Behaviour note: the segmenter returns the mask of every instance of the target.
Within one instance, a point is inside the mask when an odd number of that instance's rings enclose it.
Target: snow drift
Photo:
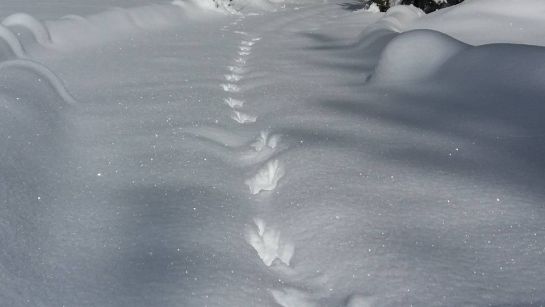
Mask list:
[[[468,46],[446,35],[439,32],[427,30],[416,30],[401,34],[392,40],[385,48],[381,54],[372,78],[372,82],[395,82],[410,81],[414,82],[423,81],[434,76],[442,65],[446,63],[450,58],[459,53]]]
[[[410,25],[409,29],[431,29],[447,34],[467,43],[475,45],[494,43],[511,43],[537,45],[545,46],[545,39],[541,32],[545,25],[543,14],[545,10],[545,2],[538,0],[513,1],[509,0],[475,0],[473,1],[465,1],[455,6],[436,11],[416,21]]]
[[[538,305],[545,302],[543,176],[545,148],[543,47],[514,44],[469,45],[466,39],[432,30],[410,28],[429,17],[410,7],[398,7],[384,16],[347,10],[339,4],[318,2],[307,6],[290,6],[271,14],[235,16],[200,7],[158,6],[110,10],[89,16],[72,15],[42,23],[50,36],[50,44],[32,19],[21,15],[4,25],[0,70],[0,235],[0,306],[281,306],[285,307],[376,306],[507,306]],[[492,22],[514,13],[498,9]],[[22,57],[45,63],[53,71]],[[59,76],[69,82],[69,92]]]

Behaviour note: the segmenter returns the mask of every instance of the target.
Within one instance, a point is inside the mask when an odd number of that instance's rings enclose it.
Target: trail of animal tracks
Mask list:
[[[32,13],[6,16],[0,28],[0,100],[2,104],[0,143],[0,306],[272,306],[295,307],[334,306],[433,306],[544,304],[545,296],[543,178],[544,128],[541,122],[543,90],[537,86],[542,71],[523,59],[545,64],[543,47],[509,44],[474,47],[437,31],[423,30],[399,34],[425,17],[414,8],[400,8],[387,15],[350,11],[343,2],[278,5],[276,11],[244,10],[239,14],[222,14],[187,1],[111,9],[105,4],[67,6],[61,2],[42,8],[24,3],[4,3],[5,11],[19,9]],[[506,71],[525,78],[508,88]],[[429,62],[406,60],[409,55],[427,53]],[[507,53],[517,65],[498,68],[495,63],[503,63]],[[434,16],[425,27],[433,28]]]

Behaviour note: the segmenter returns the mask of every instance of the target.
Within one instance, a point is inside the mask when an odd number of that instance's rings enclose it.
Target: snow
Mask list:
[[[374,13],[380,13],[380,9],[376,3],[372,3],[366,10],[369,12]]]
[[[415,7],[397,6],[386,13],[349,10],[343,1],[246,1],[234,10],[197,1],[41,1],[20,0],[0,2],[0,107],[0,306],[286,306],[520,306],[545,304],[545,232],[544,219],[545,91],[545,57],[541,1],[474,0],[427,15]]]
[[[421,19],[410,26],[411,29],[429,29],[436,30],[473,45],[478,45],[494,43],[512,43],[544,46],[545,42],[541,30],[545,25],[542,15],[545,10],[545,2],[538,0],[513,1],[509,0],[480,0],[476,1],[465,1],[455,6],[436,11],[425,18]]]
[[[383,50],[381,54],[372,77],[372,82],[378,82],[427,81],[435,76],[436,71],[451,58],[467,48],[467,45],[460,42],[442,33],[429,30],[415,30],[403,33],[392,40],[388,44]]]

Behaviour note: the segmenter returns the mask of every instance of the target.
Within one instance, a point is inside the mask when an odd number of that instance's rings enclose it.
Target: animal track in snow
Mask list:
[[[240,51],[238,52],[239,56],[248,56],[252,53],[244,51]]]
[[[244,65],[246,64],[246,60],[244,58],[240,57],[236,59],[235,60],[235,61],[237,64]]]
[[[266,131],[262,131],[259,137],[253,142],[249,146],[253,148],[239,154],[239,160],[242,165],[255,165],[261,163],[270,159],[277,153],[280,148],[280,135],[271,135]]]
[[[240,91],[240,89],[237,85],[229,83],[227,84],[221,84],[221,88],[222,87],[224,91],[229,92],[235,93]]]
[[[248,47],[252,47],[251,46],[255,45],[255,42],[253,41],[243,41],[242,40],[241,45]]]
[[[238,111],[233,111],[233,112],[231,116],[232,119],[241,124],[249,123],[253,123],[256,122],[257,118],[256,116],[252,116]]]
[[[237,74],[229,74],[231,75],[226,75],[224,76],[227,81],[232,82],[237,82],[241,80],[242,78],[242,76]]]
[[[252,48],[247,46],[240,46],[239,49],[241,51],[250,52]]]
[[[264,148],[268,147],[272,149],[276,148],[280,140],[280,135],[274,135],[270,136],[268,131],[261,131],[260,135],[256,140],[255,142],[250,145],[253,148],[258,152],[262,151]]]
[[[251,194],[255,195],[263,191],[270,191],[274,190],[277,186],[279,180],[286,174],[283,168],[280,164],[278,160],[272,160],[267,163],[264,167],[259,170],[255,176],[245,181],[246,185],[248,185]]]
[[[242,108],[244,104],[244,101],[236,99],[230,97],[224,99],[225,104],[226,104],[231,108],[233,109]]]
[[[289,266],[294,253],[294,247],[292,243],[283,241],[281,238],[281,233],[275,229],[268,227],[262,219],[256,218],[254,220],[255,226],[246,228],[246,240],[256,251],[263,262],[267,266],[271,266],[276,259]]]
[[[316,307],[317,304],[311,300],[307,294],[299,290],[291,288],[280,290],[269,290],[274,299],[276,303],[283,307]]]
[[[228,70],[232,72],[232,73],[239,74],[243,74],[245,71],[245,69],[241,67],[237,66],[228,66]]]

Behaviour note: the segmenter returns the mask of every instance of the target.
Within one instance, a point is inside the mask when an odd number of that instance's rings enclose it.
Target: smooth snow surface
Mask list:
[[[416,7],[396,6],[386,13],[358,10],[345,1],[241,1],[237,7],[212,5],[203,1],[55,0],[8,0],[0,2],[0,251],[0,306],[148,307],[152,306],[269,307],[470,306],[545,306],[545,86],[544,2],[537,0],[473,0],[426,16]]]
[[[537,0],[466,0],[458,5],[433,12],[427,18],[423,18],[411,25],[410,29],[431,29],[443,32],[465,42],[476,45],[495,43],[513,43],[545,46],[545,37],[543,33],[545,22],[543,15],[545,11],[545,1]]]

